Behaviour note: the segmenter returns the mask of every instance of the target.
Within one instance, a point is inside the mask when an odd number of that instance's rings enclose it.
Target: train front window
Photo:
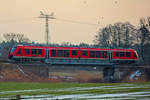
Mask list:
[[[137,58],[137,57],[136,53],[133,53],[133,57]]]
[[[14,52],[16,48],[17,47],[13,47],[10,52],[13,53],[14,53]]]

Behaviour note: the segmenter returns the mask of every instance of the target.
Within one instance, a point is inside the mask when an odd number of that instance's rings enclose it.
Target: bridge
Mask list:
[[[65,63],[66,62],[52,62],[48,61],[49,63],[34,62],[30,63],[19,63],[6,61],[2,60],[4,61],[0,61],[1,62],[5,63],[3,64],[7,64],[11,63],[15,64],[19,71],[20,70],[23,74],[23,70],[24,68],[30,70],[35,73],[40,75],[41,76],[45,77],[49,77],[49,74],[50,70],[55,69],[62,69],[64,70],[69,69],[86,70],[93,70],[100,71],[104,74],[103,75],[104,82],[114,82],[114,80],[120,81],[121,80],[123,75],[121,74],[126,74],[131,71],[141,70],[145,72],[146,70],[150,70],[150,66],[146,65],[148,66],[141,64],[125,64],[119,65],[121,64],[108,63],[110,62],[104,63],[94,63],[94,64],[91,62],[92,63],[86,62],[83,60],[81,63],[81,61],[77,63],[73,62],[70,61]]]

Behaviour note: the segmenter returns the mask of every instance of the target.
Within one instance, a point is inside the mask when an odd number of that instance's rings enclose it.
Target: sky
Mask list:
[[[40,15],[40,11],[41,11],[46,14],[50,14],[54,11],[54,17],[57,19],[53,19],[49,20],[50,42],[53,43],[60,43],[69,42],[73,44],[85,43],[92,44],[94,39],[94,37],[97,33],[99,28],[102,28],[110,24],[113,24],[117,22],[125,22],[129,21],[132,24],[136,26],[139,24],[139,20],[141,17],[145,17],[150,16],[150,12],[148,11],[150,8],[150,0],[0,0],[0,39],[3,39],[3,34],[12,32],[17,33],[23,34],[31,40],[37,42],[41,43],[45,43],[45,19],[42,19],[38,18]]]

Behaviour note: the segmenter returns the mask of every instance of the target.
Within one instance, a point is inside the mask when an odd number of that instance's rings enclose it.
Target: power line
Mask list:
[[[11,19],[5,20],[7,19],[1,20],[0,19],[0,23],[13,23],[25,21],[36,20],[34,19],[38,17],[32,17],[30,18],[23,18]],[[83,24],[91,25],[95,26],[99,26],[99,21],[98,24],[92,23],[90,23],[78,21],[67,19],[59,18],[55,18],[56,20],[70,23]]]
[[[12,23],[19,22],[32,20],[36,18],[37,17],[31,17],[29,18],[23,18],[11,19],[6,19],[0,20],[0,23]]]
[[[56,18],[56,20],[61,21],[73,23],[82,24],[92,25],[99,26],[99,24],[90,23],[77,21],[65,19],[60,18]]]

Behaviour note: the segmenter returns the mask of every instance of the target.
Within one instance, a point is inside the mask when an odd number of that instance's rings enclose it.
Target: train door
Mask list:
[[[50,49],[45,49],[45,58],[48,59],[49,59],[50,55]]]
[[[109,60],[111,64],[112,61],[112,51],[107,52],[109,53]]]

